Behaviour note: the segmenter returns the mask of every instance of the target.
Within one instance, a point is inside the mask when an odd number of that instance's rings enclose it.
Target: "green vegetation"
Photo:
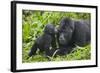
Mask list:
[[[84,13],[68,12],[52,12],[48,11],[50,12],[46,11],[45,12],[43,11],[35,11],[27,10],[23,10],[23,11],[22,15],[23,13],[22,20],[23,20],[22,25],[22,34],[23,32],[22,37],[23,42],[22,45],[23,43],[22,48],[23,46],[22,51],[22,61],[23,63],[27,62],[25,63],[34,62],[44,62],[49,60],[42,55],[44,54],[39,54],[37,50],[37,55],[34,56],[28,59],[27,60],[28,54],[28,53],[30,50],[30,49],[34,43],[35,39],[43,33],[44,28],[46,24],[51,23],[55,25],[57,28],[59,25],[60,20],[64,17],[68,17],[74,19],[90,19],[90,14],[88,13]],[[77,46],[70,54],[63,56],[57,56],[56,58],[52,57],[50,57],[51,61],[57,61],[72,60],[86,60],[91,58],[91,49],[90,45],[86,45],[88,46],[82,47]]]

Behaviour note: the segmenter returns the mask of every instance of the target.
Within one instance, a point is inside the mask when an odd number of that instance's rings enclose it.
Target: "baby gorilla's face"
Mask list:
[[[56,33],[56,29],[54,25],[52,24],[47,24],[44,31],[45,32],[49,34],[54,35]]]

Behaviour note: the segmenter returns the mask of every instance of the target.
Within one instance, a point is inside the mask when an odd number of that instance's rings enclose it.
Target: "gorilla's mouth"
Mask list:
[[[59,43],[63,45],[65,45],[67,43],[66,40],[59,39]]]

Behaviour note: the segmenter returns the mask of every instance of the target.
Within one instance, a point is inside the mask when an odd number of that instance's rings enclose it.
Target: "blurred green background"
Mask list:
[[[62,18],[67,17],[77,20],[80,19],[90,20],[91,16],[91,14],[90,13],[86,13],[70,12],[62,12],[46,11],[41,11],[27,10],[23,10],[22,13],[22,42],[23,40],[22,45],[22,61],[23,63],[38,62],[43,62],[48,61],[48,59],[44,57],[43,58],[43,54],[39,54],[37,50],[37,55],[34,56],[28,59],[27,60],[28,54],[31,48],[34,43],[34,39],[35,41],[37,37],[41,35],[42,35],[44,28],[46,24],[51,23],[55,25],[57,28],[59,25],[59,23]],[[58,61],[73,60],[86,60],[91,58],[91,48],[90,44],[84,47],[81,47],[77,46],[70,54],[63,56],[57,56],[56,58],[52,57],[50,57],[51,61]]]

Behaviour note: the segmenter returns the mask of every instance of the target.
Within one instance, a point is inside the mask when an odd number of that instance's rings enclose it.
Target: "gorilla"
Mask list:
[[[59,47],[59,48],[54,49],[50,51],[50,55],[51,57],[53,53],[54,54],[55,51],[57,53],[54,55],[65,55],[71,52],[76,45],[80,46],[81,47],[82,47],[90,43],[91,39],[91,30],[90,21],[86,20],[74,20],[66,17],[64,18],[60,21],[59,29],[58,27],[57,39]]]
[[[47,24],[44,30],[44,32],[42,36],[38,37],[35,41],[35,42],[30,51],[28,55],[30,58],[31,56],[36,54],[37,49],[39,49],[40,52],[44,52],[46,54],[50,53],[49,52],[49,48],[51,47],[56,48],[56,44],[54,43],[56,43],[55,39],[55,35],[56,31],[54,25],[50,24]]]
[[[75,46],[76,45],[83,47],[84,46],[90,43],[91,37],[91,32],[90,21],[82,20],[73,20],[69,18],[65,17],[67,18],[63,18],[60,23],[60,25],[58,29],[58,39],[59,47],[60,49],[64,49],[64,51],[59,51],[62,52],[67,52],[65,54],[70,52]]]

